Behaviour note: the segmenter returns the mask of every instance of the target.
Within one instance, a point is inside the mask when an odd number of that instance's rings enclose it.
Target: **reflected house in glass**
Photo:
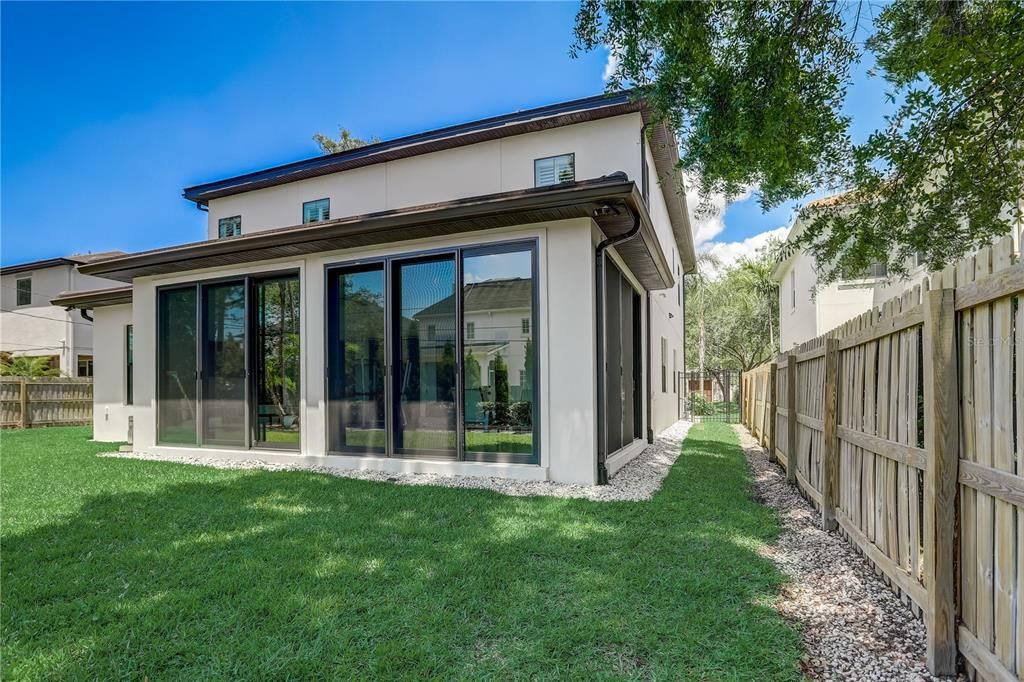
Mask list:
[[[124,283],[118,288],[61,295],[54,304],[93,310],[97,337],[110,340],[109,352],[96,358],[97,421],[113,414],[138,452],[192,452],[198,457],[238,457],[388,471],[493,476],[592,484],[604,482],[680,416],[675,383],[651,380],[665,353],[682,352],[684,302],[679,290],[695,260],[674,136],[632,92],[571,101],[453,126],[187,188],[184,197],[208,212],[208,240],[91,262],[79,270]],[[310,205],[329,208],[310,220]]]

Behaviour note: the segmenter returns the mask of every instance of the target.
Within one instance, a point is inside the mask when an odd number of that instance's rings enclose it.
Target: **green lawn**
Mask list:
[[[755,551],[779,531],[773,514],[748,498],[748,472],[730,427],[718,424],[695,425],[662,491],[649,503],[612,503],[504,496],[485,491],[400,486],[293,472],[223,471],[185,465],[94,457],[111,446],[89,442],[86,428],[58,428],[0,434],[2,453],[2,670],[2,679],[170,679],[493,678],[798,679],[799,637],[770,606],[782,576]]]

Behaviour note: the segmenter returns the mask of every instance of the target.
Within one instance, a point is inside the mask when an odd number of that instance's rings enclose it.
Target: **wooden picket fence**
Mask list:
[[[742,376],[742,422],[787,472],[787,478],[819,509],[824,527],[835,530],[856,546],[927,626],[927,665],[934,674],[954,674],[959,655],[973,680],[1024,680],[1024,268],[1009,236],[882,305]]]
[[[36,426],[92,424],[93,412],[93,379],[87,378],[48,377],[37,378],[15,377],[1,377],[0,382],[0,427],[30,428]]]

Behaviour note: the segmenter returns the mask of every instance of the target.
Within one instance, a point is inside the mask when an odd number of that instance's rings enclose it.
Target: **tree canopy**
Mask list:
[[[748,370],[768,360],[778,352],[779,344],[778,288],[771,276],[780,245],[777,240],[765,246],[751,258],[745,258],[730,266],[722,267],[713,257],[703,256],[698,264],[698,272],[686,279],[687,313],[686,337],[687,369],[733,369]]]
[[[346,128],[339,126],[339,135],[337,140],[318,132],[311,136],[318,146],[323,154],[330,154],[345,151],[380,142],[379,138],[372,138],[368,140],[361,139],[352,135],[350,131]]]
[[[814,253],[823,282],[882,261],[901,274],[910,255],[921,254],[934,270],[1008,231],[1021,221],[1024,164],[1024,0],[981,0],[929,2],[893,0],[872,18],[872,5],[821,0],[778,2],[719,0],[671,3],[583,0],[576,22],[574,51],[608,45],[616,61],[609,88],[635,84],[680,137],[681,168],[694,181],[705,211],[712,193],[733,198],[755,186],[764,210],[818,191],[847,191],[846,201],[812,212],[799,244]],[[876,61],[874,72],[885,80],[895,113],[861,143],[851,139],[851,119],[842,112],[853,65],[869,54]]]

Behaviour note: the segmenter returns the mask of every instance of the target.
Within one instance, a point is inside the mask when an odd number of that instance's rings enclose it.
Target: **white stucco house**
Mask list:
[[[93,375],[94,361],[92,321],[89,316],[51,304],[50,300],[59,293],[113,286],[118,282],[79,273],[77,265],[124,254],[118,251],[90,254],[81,254],[9,265],[0,268],[0,353],[16,356],[46,357],[51,367],[65,376],[89,377]]]
[[[208,240],[83,264],[81,272],[120,281],[120,287],[59,297],[56,304],[93,310],[96,337],[95,438],[131,441],[135,451],[262,459],[399,472],[431,472],[596,484],[604,481],[679,417],[669,358],[683,347],[684,306],[681,281],[695,261],[674,136],[629,92],[556,104],[404,137],[187,188],[183,196],[208,214]]]
[[[818,287],[816,266],[812,255],[801,249],[792,249],[788,257],[780,261],[773,270],[773,279],[778,285],[780,325],[780,349],[785,351],[834,329],[849,320],[900,295],[910,287],[925,280],[931,273],[919,255],[904,265],[907,273],[898,277],[891,275],[884,264],[876,264],[861,276],[843,279],[826,286]],[[806,219],[801,215],[794,220],[786,239],[787,244],[795,241],[803,232],[807,225]],[[833,205],[843,200],[843,195],[839,194],[809,202],[804,210],[811,211],[817,206]],[[1012,230],[1015,244],[1020,244],[1021,229],[1019,225]]]

